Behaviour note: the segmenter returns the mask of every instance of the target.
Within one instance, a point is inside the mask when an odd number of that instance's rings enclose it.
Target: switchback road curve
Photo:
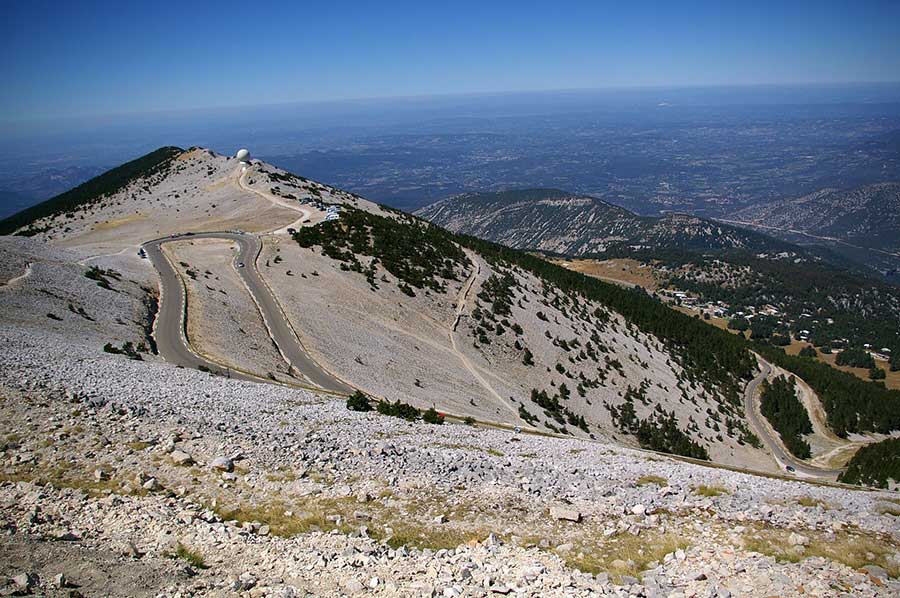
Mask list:
[[[761,373],[748,383],[744,393],[744,409],[748,420],[754,432],[771,452],[781,467],[790,466],[798,473],[810,477],[834,480],[843,471],[839,469],[828,469],[816,467],[796,458],[785,449],[780,439],[775,437],[776,434],[761,414],[757,390],[762,381],[768,377],[772,370],[772,366],[760,358]]]
[[[327,391],[349,395],[354,389],[326,371],[312,359],[301,343],[267,284],[262,280],[256,267],[256,261],[261,249],[261,240],[256,236],[238,232],[206,232],[172,236],[153,240],[142,244],[147,256],[159,274],[160,279],[161,299],[154,331],[159,353],[170,363],[198,369],[202,366],[214,370],[220,370],[222,366],[208,361],[191,350],[186,333],[186,290],[176,270],[162,252],[162,245],[168,242],[202,239],[221,239],[235,242],[238,246],[238,252],[234,260],[236,271],[256,304],[272,339],[287,362],[295,368],[314,385]],[[255,377],[235,372],[232,377],[250,380],[260,380]]]

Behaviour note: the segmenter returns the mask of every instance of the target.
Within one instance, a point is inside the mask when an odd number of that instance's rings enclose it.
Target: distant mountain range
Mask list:
[[[797,244],[825,246],[838,253],[886,273],[896,272],[900,264],[900,183],[880,183],[848,189],[824,189],[798,198],[782,200],[754,206],[739,211],[725,222],[748,227]]]
[[[864,247],[889,250],[900,253],[900,183],[883,183],[864,186],[848,190],[825,189],[797,198],[772,202],[743,209],[735,214],[734,220],[763,227],[778,235],[806,235],[813,239],[839,239]]]
[[[795,248],[788,243],[750,230],[691,215],[673,214],[656,217],[644,217],[599,199],[555,189],[528,189],[499,192],[463,194],[431,204],[417,211],[417,215],[452,231],[491,240],[518,249],[532,249],[577,256],[596,254],[621,246],[639,246],[702,250],[711,249],[744,249],[752,251],[780,251]]]

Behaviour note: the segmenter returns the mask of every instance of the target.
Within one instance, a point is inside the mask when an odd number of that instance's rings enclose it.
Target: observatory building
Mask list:
[[[250,152],[246,149],[242,149],[244,148],[238,150],[235,156],[240,162],[245,163],[249,163],[250,157]]]

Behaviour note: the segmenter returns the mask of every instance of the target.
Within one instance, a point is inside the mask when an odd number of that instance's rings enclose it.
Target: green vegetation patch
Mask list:
[[[843,350],[836,355],[835,362],[838,365],[871,369],[876,367],[873,357],[864,349],[860,347],[850,347]]]
[[[783,442],[790,452],[799,458],[806,459],[811,456],[811,450],[809,444],[803,439],[803,435],[812,433],[812,425],[805,408],[795,393],[795,380],[793,376],[788,379],[783,376],[779,376],[770,384],[768,380],[763,380],[760,410],[779,434]]]
[[[880,442],[864,446],[858,450],[848,464],[846,471],[839,476],[839,481],[850,484],[866,485],[882,488],[887,488],[890,480],[900,483],[900,438],[890,438]]]
[[[195,551],[180,543],[178,543],[174,551],[169,556],[172,558],[183,560],[192,566],[197,569],[206,569],[207,566],[203,557],[199,552]]]
[[[451,233],[411,216],[399,214],[394,218],[383,217],[350,207],[344,207],[339,220],[324,222],[314,227],[304,227],[294,233],[293,238],[302,248],[321,247],[323,254],[342,263],[342,268],[364,274],[373,289],[377,289],[376,266],[380,265],[398,279],[400,290],[411,296],[415,296],[415,289],[445,290],[445,280],[458,280],[457,269],[468,266],[469,262],[465,254],[455,242]],[[368,256],[372,258],[371,264],[363,265],[358,256]]]

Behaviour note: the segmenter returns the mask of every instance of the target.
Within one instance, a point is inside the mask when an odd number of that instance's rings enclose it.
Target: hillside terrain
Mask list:
[[[760,231],[797,244],[823,246],[850,259],[879,271],[889,279],[896,282],[900,268],[900,183],[881,183],[846,189],[826,188],[801,197],[785,199],[755,205],[739,210],[732,215],[722,217],[722,221]]]
[[[900,293],[894,287],[837,257],[831,262],[800,247],[766,236],[695,217],[675,215],[648,219],[593,198],[576,196],[560,191],[540,189],[463,195],[429,205],[417,214],[452,231],[472,235],[520,249],[574,257],[633,259],[653,269],[655,281],[640,280],[640,284],[686,291],[717,314],[759,315],[757,336],[798,336],[819,346],[867,346],[900,352]],[[885,230],[891,229],[890,217],[885,216]]]
[[[783,463],[754,433],[746,408],[767,371],[743,339],[674,310],[646,293],[594,280],[523,252],[460,234],[252,159],[244,163],[201,148],[164,148],[0,224],[16,235],[0,237],[0,406],[4,423],[0,472],[0,523],[8,532],[0,545],[0,567],[11,592],[55,593],[76,585],[87,594],[102,592],[114,581],[120,595],[247,593],[251,595],[542,595],[825,595],[834,588],[863,595],[891,595],[899,589],[900,547],[893,494],[798,482],[806,478],[835,479],[831,471],[804,463],[794,479],[752,476],[746,469],[785,473]],[[840,411],[841,432],[892,431],[899,422],[866,420],[871,405],[861,398]],[[833,385],[825,409],[849,389]],[[155,249],[172,270],[171,281],[156,259]],[[174,321],[165,309],[184,300]],[[339,387],[363,393],[353,401]]]
[[[20,228],[20,233],[58,245],[99,250],[114,260],[137,261],[126,251],[141,244],[141,238],[205,230],[272,229],[257,260],[263,277],[304,347],[323,370],[368,395],[408,403],[420,409],[432,407],[466,417],[635,445],[655,443],[661,449],[743,466],[771,467],[744,421],[738,394],[754,367],[747,353],[724,344],[714,360],[709,359],[708,344],[694,343],[691,330],[703,326],[650,301],[654,315],[642,325],[580,290],[560,286],[544,273],[531,271],[424,222],[256,162],[244,172],[235,161],[197,148],[188,152],[167,148],[142,159],[143,177],[113,181],[112,193],[63,211],[59,199],[32,208],[42,217]],[[224,369],[308,386],[271,348],[264,318],[228,273],[231,250],[210,254],[209,241],[186,238],[166,245],[164,251],[180,273],[189,303],[186,333],[201,354]],[[318,202],[341,207],[340,218],[322,223]],[[645,298],[626,298],[619,309],[639,305]],[[298,227],[293,234],[276,224],[279,218]],[[253,213],[250,227],[237,222]],[[299,220],[290,202],[303,211]],[[304,220],[319,222],[314,226],[302,226]]]
[[[771,229],[776,234],[791,233],[846,241],[867,248],[880,249],[895,253],[900,252],[900,183],[882,183],[845,190],[837,189],[825,189],[797,198],[778,201],[743,209],[735,213],[734,220],[750,223]]]

